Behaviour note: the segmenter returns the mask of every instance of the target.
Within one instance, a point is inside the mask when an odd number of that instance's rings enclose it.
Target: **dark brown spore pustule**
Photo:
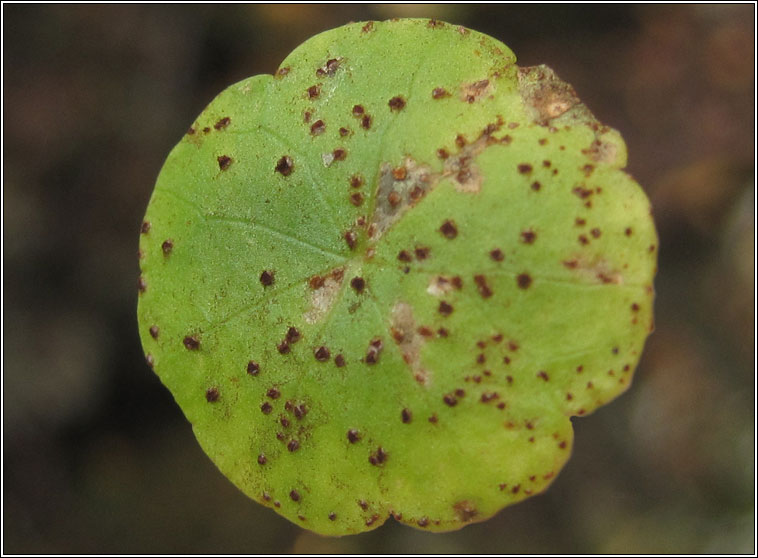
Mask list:
[[[379,446],[376,451],[369,456],[369,462],[375,466],[379,466],[386,462],[388,457],[388,453],[380,446]]]
[[[466,500],[460,501],[453,505],[454,510],[459,519],[463,522],[467,522],[471,521],[474,517],[478,515],[478,512],[474,504]]]
[[[359,294],[363,292],[365,287],[365,280],[360,277],[354,277],[350,283],[351,287]]]
[[[401,413],[401,419],[403,423],[407,424],[411,422],[412,418],[412,413],[410,409],[406,408],[404,408]]]
[[[223,118],[222,118],[214,124],[214,127],[217,131],[225,128],[230,124],[231,120],[229,117],[225,117]]]
[[[456,224],[453,220],[448,219],[444,221],[439,230],[442,235],[449,239],[453,239],[457,237],[458,231]]]
[[[350,429],[349,431],[348,429],[346,436],[348,440],[351,444],[354,444],[360,441],[362,437],[358,430],[354,429]]]
[[[542,370],[544,371],[539,371],[536,376],[547,382],[548,380],[549,382],[549,376],[546,371]]]
[[[262,413],[267,415],[271,413],[273,409],[272,405],[268,402],[264,402],[260,407]]]
[[[172,239],[167,239],[162,243],[161,247],[164,255],[167,256],[172,252],[174,244]]]
[[[299,441],[294,439],[288,442],[287,447],[288,451],[293,452],[297,451],[299,449],[300,445]]]
[[[346,231],[343,236],[350,250],[354,249],[357,243],[357,236],[355,232],[351,231]]]
[[[192,335],[184,337],[183,342],[184,345],[187,350],[198,350],[200,346],[200,342],[197,336]]]
[[[438,308],[438,312],[442,315],[444,316],[448,316],[452,313],[454,309],[452,305],[447,302],[443,300],[444,301],[440,301]]]
[[[318,98],[321,90],[320,85],[313,85],[308,88],[307,91],[308,98],[311,99]]]
[[[346,159],[347,155],[347,151],[343,148],[338,148],[334,150],[332,154],[334,158],[334,160],[340,161],[344,161]]]
[[[364,361],[367,364],[375,364],[379,359],[380,354],[383,348],[383,341],[379,338],[375,338],[370,342]]]
[[[155,339],[157,339],[159,335],[159,330],[158,326],[154,325],[149,328],[149,332],[151,336]]]
[[[452,394],[448,393],[443,396],[443,402],[447,405],[451,407],[455,406],[458,402],[458,399],[454,396],[456,395]]]
[[[342,354],[338,354],[335,358],[335,365],[338,367],[342,367],[346,364],[344,356]]]
[[[522,164],[518,164],[517,168],[519,173],[522,174],[529,174],[532,172],[533,168],[531,164],[525,163],[520,163]]]
[[[398,254],[397,258],[399,261],[406,262],[411,262],[412,260],[412,256],[409,252],[405,250],[401,250]]]
[[[220,394],[218,387],[211,387],[206,390],[205,395],[206,400],[211,403],[219,400]]]
[[[397,96],[389,99],[388,105],[392,111],[397,111],[401,110],[405,107],[406,103],[405,99],[401,96]]]
[[[147,289],[147,284],[144,278],[140,275],[138,279],[137,285],[139,293],[144,293]]]
[[[520,289],[525,289],[529,288],[532,282],[532,279],[530,275],[526,273],[522,273],[517,276],[517,283]]]
[[[250,360],[247,365],[246,369],[248,374],[252,376],[257,376],[260,370],[260,367],[258,363],[252,360]]]
[[[354,192],[356,193],[351,194],[349,198],[350,199],[350,203],[357,207],[361,205],[362,205],[364,199],[363,195],[359,192]]]
[[[530,229],[521,232],[520,236],[523,243],[528,244],[533,244],[537,237],[537,233]]]
[[[283,340],[277,345],[277,349],[279,353],[283,355],[289,353],[291,349],[290,348],[289,343],[285,340]]]
[[[504,260],[504,254],[501,249],[492,249],[494,250],[490,251],[490,256],[492,260],[497,261],[499,262]]]
[[[419,261],[424,260],[428,258],[430,253],[430,248],[426,247],[417,247],[414,251],[416,257]]]
[[[372,122],[372,117],[367,114],[362,116],[361,121],[361,127],[366,130],[370,130]]]
[[[271,286],[274,282],[274,271],[264,270],[260,276],[260,280],[261,284],[265,287]]]
[[[314,352],[314,356],[316,360],[320,362],[324,362],[328,361],[330,356],[330,352],[328,348],[324,346],[319,346]]]
[[[352,109],[352,113],[354,117],[359,117],[363,115],[365,111],[364,107],[361,105],[354,105]]]
[[[152,224],[148,221],[143,221],[141,225],[140,230],[141,234],[146,234],[150,231],[151,225]]]
[[[301,336],[300,332],[294,327],[290,326],[287,331],[286,336],[286,340],[288,343],[293,344],[300,340]]]
[[[291,157],[287,155],[280,157],[275,167],[275,171],[278,172],[284,176],[289,176],[294,169],[293,161]]]
[[[312,135],[316,136],[322,134],[325,130],[325,124],[323,120],[319,119],[311,125],[310,130]]]
[[[474,280],[480,295],[484,298],[488,298],[492,296],[493,292],[487,283],[486,278],[482,275],[475,275]]]
[[[224,155],[222,155],[217,157],[218,166],[221,171],[227,170],[233,161],[231,157]]]
[[[265,455],[263,454],[259,454],[257,460],[258,464],[260,465],[264,465],[267,463],[267,459]]]
[[[293,501],[297,502],[301,499],[300,494],[294,489],[290,491],[290,497]]]
[[[332,512],[330,512],[328,516],[328,518],[331,522],[332,521],[336,520],[337,516],[336,513]]]

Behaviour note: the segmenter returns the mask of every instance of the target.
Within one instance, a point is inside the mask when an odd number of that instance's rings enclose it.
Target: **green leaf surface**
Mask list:
[[[139,330],[148,360],[188,418],[201,445],[222,472],[246,494],[303,527],[324,534],[341,535],[376,528],[389,517],[425,530],[445,531],[488,518],[506,506],[543,491],[553,481],[572,451],[572,416],[587,414],[627,390],[651,324],[657,237],[642,189],[624,171],[627,150],[619,133],[599,123],[548,67],[519,68],[509,48],[484,34],[440,22],[412,19],[351,24],[317,35],[296,49],[273,75],[254,76],[226,89],[204,110],[166,160],[150,202],[140,236]]]

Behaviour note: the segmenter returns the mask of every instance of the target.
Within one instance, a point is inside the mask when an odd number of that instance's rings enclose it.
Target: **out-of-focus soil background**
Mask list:
[[[3,137],[3,435],[3,553],[256,553],[261,552],[534,553],[754,553],[755,459],[755,280],[754,5],[470,6],[18,5],[3,5],[4,116]],[[452,534],[431,535],[389,521],[377,531],[353,537],[322,538],[303,530],[243,496],[217,470],[201,450],[174,400],[144,362],[136,327],[138,227],[163,160],[199,112],[221,89],[252,74],[271,73],[291,50],[313,34],[352,21],[410,16],[434,17],[491,34],[513,48],[522,66],[546,63],[573,86],[599,119],[622,132],[629,146],[629,169],[651,197],[660,238],[655,325],[630,391],[592,416],[575,420],[576,439],[573,458],[547,492]]]

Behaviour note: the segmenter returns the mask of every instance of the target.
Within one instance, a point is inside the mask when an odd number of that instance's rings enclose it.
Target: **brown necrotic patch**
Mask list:
[[[473,103],[482,99],[492,97],[494,90],[494,86],[488,79],[484,79],[471,83],[461,85],[460,99],[465,102],[469,103]]]
[[[399,220],[402,215],[416,204],[434,186],[430,167],[418,165],[412,158],[406,158],[400,166],[395,167],[387,163],[382,163],[376,191],[376,204],[371,221],[375,226],[377,238]]]
[[[275,167],[275,171],[278,172],[284,176],[288,176],[292,173],[294,169],[294,165],[293,161],[291,157],[287,155],[280,157]]]
[[[344,275],[344,268],[337,268],[329,274],[322,277],[323,281],[318,284],[311,292],[310,301],[310,306],[304,315],[304,320],[311,325],[322,320],[334,303],[342,283]]]
[[[409,368],[414,379],[421,385],[426,385],[430,378],[430,372],[421,363],[420,354],[426,337],[422,332],[422,328],[418,328],[414,319],[412,307],[404,302],[396,302],[392,309],[391,316],[390,334],[402,355],[403,360]]]
[[[532,119],[537,123],[544,126],[548,126],[551,120],[559,117],[573,108],[577,107],[573,112],[580,113],[582,108],[574,90],[571,86],[560,80],[550,68],[540,64],[540,66],[519,68],[518,75],[520,93],[525,102],[526,107]]]
[[[432,90],[432,98],[435,99],[440,99],[451,96],[450,95],[450,93],[445,89],[441,87],[438,87]]]

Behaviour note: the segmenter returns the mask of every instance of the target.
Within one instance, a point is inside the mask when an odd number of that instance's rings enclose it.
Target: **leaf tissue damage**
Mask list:
[[[140,230],[139,326],[147,362],[176,398],[205,451],[225,475],[247,495],[305,529],[339,536],[377,528],[389,517],[423,531],[447,531],[487,519],[503,508],[547,489],[571,454],[573,433],[570,418],[587,414],[626,391],[653,323],[653,285],[658,245],[648,202],[641,188],[623,171],[627,150],[618,132],[596,121],[572,88],[545,66],[519,68],[511,51],[499,41],[468,29],[434,20],[404,19],[350,24],[313,37],[288,56],[274,75],[255,76],[226,89],[203,111],[165,161]]]

